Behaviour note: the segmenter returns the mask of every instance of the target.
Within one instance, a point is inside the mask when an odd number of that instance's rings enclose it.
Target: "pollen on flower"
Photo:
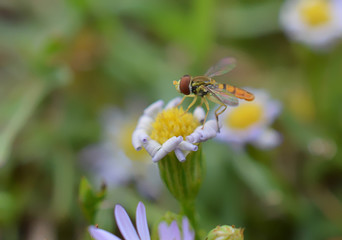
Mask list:
[[[252,103],[248,103],[244,104],[239,106],[239,107],[232,109],[229,115],[226,120],[226,123],[229,127],[239,129],[243,129],[248,127],[258,122],[262,119],[263,113],[263,109],[261,105],[260,104]]]
[[[301,4],[300,10],[300,14],[303,19],[308,25],[315,26],[323,25],[331,20],[331,7],[328,1],[324,0],[308,0],[310,1],[305,1],[302,6]]]
[[[174,136],[181,136],[184,138],[194,132],[194,131],[200,124],[198,120],[191,113],[187,113],[181,108],[171,108],[163,111],[159,113],[155,119],[155,121],[152,125],[153,130],[152,131],[150,137],[161,144],[165,142],[170,138]]]

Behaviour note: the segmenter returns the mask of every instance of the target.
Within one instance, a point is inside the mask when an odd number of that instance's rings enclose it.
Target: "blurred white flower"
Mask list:
[[[144,147],[151,156],[154,163],[164,158],[169,153],[174,151],[178,160],[182,162],[186,160],[187,154],[191,151],[197,151],[198,149],[197,143],[206,141],[216,136],[219,129],[215,120],[210,120],[205,123],[203,128],[200,123],[204,120],[205,115],[204,111],[200,106],[195,109],[193,114],[188,112],[187,113],[181,108],[176,107],[181,100],[181,98],[175,98],[168,103],[163,110],[164,102],[160,100],[152,104],[144,110],[144,114],[140,118],[136,128],[132,136],[132,143],[135,149],[139,151]]]
[[[280,22],[289,37],[296,41],[302,42],[314,48],[326,48],[333,44],[337,39],[342,37],[342,0],[287,0],[284,4],[280,12]]]
[[[146,197],[156,198],[160,193],[162,186],[157,166],[150,163],[148,154],[144,151],[140,152],[136,152],[131,143],[131,138],[137,119],[130,114],[125,114],[117,108],[112,108],[103,112],[102,117],[103,137],[101,142],[87,147],[81,151],[80,158],[81,167],[87,172],[90,178],[95,185],[99,186],[104,182],[108,188],[114,188],[121,185],[126,185],[132,183],[136,186],[139,192]]]
[[[281,109],[281,104],[277,101],[270,98],[269,94],[262,90],[251,89],[250,91],[255,95],[255,100],[251,102],[241,101],[238,107],[228,109],[220,116],[222,116],[220,120],[222,123],[221,133],[217,134],[217,139],[228,143],[236,147],[243,147],[245,144],[250,143],[259,148],[264,149],[268,149],[277,146],[281,141],[280,133],[270,128],[270,125],[279,114]]]

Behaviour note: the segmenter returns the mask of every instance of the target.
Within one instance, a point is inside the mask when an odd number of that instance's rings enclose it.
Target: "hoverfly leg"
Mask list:
[[[184,102],[185,98],[189,97],[189,95],[184,95],[182,99],[175,107],[176,109],[178,107]]]
[[[202,129],[204,129],[204,126],[206,122],[207,117],[209,113],[209,108],[210,110],[209,104],[206,98],[206,96],[203,96],[202,99],[201,103],[203,101],[206,107],[207,111],[203,122]]]
[[[227,105],[221,104],[223,105],[221,105],[216,109],[215,114],[216,119],[217,123],[218,131],[220,134],[219,121],[218,116],[222,114],[227,108]],[[224,106],[223,110],[222,110],[219,112],[218,112],[222,106],[223,108]]]
[[[196,103],[197,99],[197,95],[188,95],[188,97],[194,97],[193,101],[192,101],[184,113],[184,114],[188,112],[191,107]]]
[[[202,106],[204,102],[204,97],[201,97],[201,101],[199,105],[197,106],[201,107],[202,107]],[[204,121],[204,120],[203,118],[200,122],[202,125]]]

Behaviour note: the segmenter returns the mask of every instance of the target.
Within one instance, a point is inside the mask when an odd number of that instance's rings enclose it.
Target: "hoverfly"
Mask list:
[[[208,70],[203,76],[199,76],[193,77],[189,75],[185,75],[178,80],[173,82],[178,92],[179,92],[185,95],[181,101],[178,105],[182,104],[186,97],[190,97],[194,98],[188,107],[185,112],[186,112],[197,102],[197,97],[201,97],[201,101],[200,106],[204,103],[206,107],[207,111],[203,122],[203,126],[206,121],[209,111],[209,105],[208,100],[209,100],[220,105],[215,111],[215,115],[217,123],[219,130],[218,116],[224,112],[228,106],[238,106],[238,99],[243,99],[249,101],[254,100],[254,95],[247,91],[240,88],[235,87],[228,84],[218,83],[211,77],[219,76],[223,75],[231,71],[236,65],[236,60],[233,58],[223,58]]]

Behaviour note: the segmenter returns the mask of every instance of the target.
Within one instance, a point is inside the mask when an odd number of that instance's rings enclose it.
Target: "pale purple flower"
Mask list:
[[[145,207],[143,203],[139,202],[136,211],[136,228],[135,228],[128,215],[124,208],[120,205],[116,205],[114,213],[117,224],[120,231],[122,235],[125,240],[151,240],[150,234],[148,226]],[[169,227],[165,222],[160,223],[158,230],[159,230],[159,240],[194,240],[195,236],[189,225],[188,219],[183,218],[182,229],[183,234],[181,238],[181,232],[175,220]],[[122,240],[111,233],[91,225],[88,229],[91,236],[96,240]]]
[[[269,127],[280,113],[281,109],[281,105],[279,101],[271,99],[268,93],[263,90],[251,89],[250,90],[255,96],[255,100],[251,102],[241,101],[239,107],[228,109],[222,115],[220,119],[222,126],[220,133],[216,135],[218,140],[226,142],[237,148],[240,148],[244,146],[248,143],[252,144],[257,147],[263,149],[268,149],[277,146],[281,141],[280,133]]]
[[[160,240],[191,240],[195,239],[195,235],[193,231],[191,230],[188,219],[184,217],[182,221],[182,235],[179,229],[176,221],[174,221],[168,226],[166,222],[164,222],[160,223],[158,227],[159,237]]]
[[[132,136],[132,143],[135,149],[139,151],[143,148],[145,148],[152,158],[152,162],[157,162],[166,156],[170,152],[174,151],[178,160],[182,162],[186,160],[186,155],[191,151],[197,151],[198,149],[197,143],[203,142],[215,137],[218,131],[218,127],[215,120],[207,120],[204,127],[200,126],[196,128],[193,132],[184,139],[180,136],[174,136],[170,138],[162,144],[150,138],[150,136],[152,129],[152,125],[156,117],[163,109],[164,102],[160,99],[144,110],[144,114],[140,118],[136,128]],[[197,107],[193,113],[194,117],[201,123],[204,119],[205,113],[202,107]],[[164,109],[176,107],[181,100],[181,98],[175,98],[166,105]]]

